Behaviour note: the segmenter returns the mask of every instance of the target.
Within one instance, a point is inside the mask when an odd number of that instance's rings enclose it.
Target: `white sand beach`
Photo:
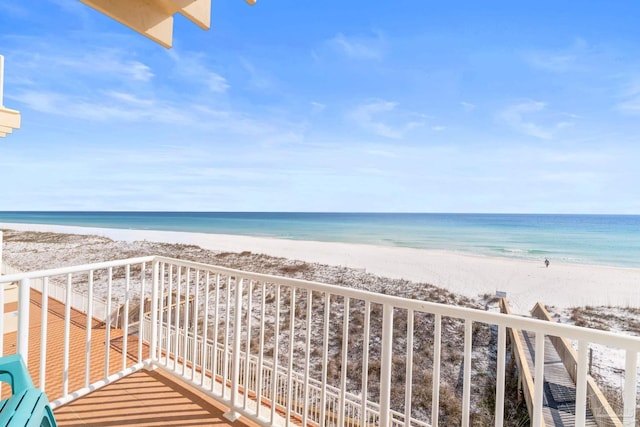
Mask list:
[[[604,305],[640,307],[640,269],[560,263],[552,261],[548,269],[542,261],[534,261],[470,255],[452,252],[353,244],[304,241],[216,234],[79,227],[71,226],[0,223],[0,228],[25,231],[41,231],[76,234],[88,234],[102,236],[121,241],[141,241],[188,244],[216,251],[240,252],[244,251],[316,263],[363,269],[372,274],[392,278],[399,278],[416,282],[425,282],[471,298],[500,291],[506,292],[515,312],[526,314],[538,300],[550,306],[567,307],[590,305]]]

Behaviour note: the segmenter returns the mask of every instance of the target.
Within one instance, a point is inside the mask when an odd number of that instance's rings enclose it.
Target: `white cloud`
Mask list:
[[[303,132],[295,130],[289,131],[285,129],[281,131],[272,133],[271,135],[262,138],[261,145],[270,149],[276,146],[291,145],[299,145],[305,141],[305,136]]]
[[[56,112],[56,105],[59,101],[58,94],[41,91],[25,91],[18,95],[10,95],[6,97],[20,102],[28,107],[40,112]]]
[[[574,122],[562,121],[560,122],[559,122],[554,126],[558,129],[561,129],[570,127],[574,126]]]
[[[633,114],[635,115],[640,114],[640,94],[634,98],[628,100],[619,104],[618,103],[618,108],[622,111],[626,113]]]
[[[575,55],[546,53],[540,52],[530,53],[526,58],[529,63],[534,66],[534,67],[556,72],[565,72],[571,70],[576,62],[577,58]]]
[[[26,90],[12,98],[36,111],[61,116],[99,122],[117,121],[126,122],[141,122],[145,121],[166,123],[181,124],[191,123],[193,119],[181,108],[177,108],[167,104],[155,103],[149,100],[138,99],[128,94],[113,92],[109,94],[112,101],[104,100],[94,100],[83,97],[54,92],[36,91]]]
[[[373,37],[359,36],[346,36],[340,33],[329,41],[329,44],[333,46],[346,56],[352,59],[363,60],[377,60],[382,59],[387,49],[387,41],[379,34]]]
[[[273,116],[265,117],[257,117],[243,112],[231,110],[215,108],[207,105],[199,105],[190,107],[189,113],[194,119],[200,127],[211,130],[222,130],[241,135],[249,135],[260,136],[262,141],[271,138],[276,140],[278,136],[282,136],[284,140],[290,140],[290,135],[294,133],[298,129],[295,124],[284,122]]]
[[[130,76],[133,80],[146,82],[150,80],[154,75],[151,71],[151,69],[146,65],[136,61],[132,61],[121,65],[123,70],[123,71]]]
[[[36,83],[41,87],[50,83],[57,83],[58,88],[62,82],[68,84],[77,81],[85,81],[89,78],[139,84],[151,81],[154,74],[149,66],[131,57],[127,51],[115,48],[94,46],[90,49],[80,50],[72,48],[66,49],[53,48],[50,44],[36,43],[27,37],[24,49],[12,51],[14,67],[19,67],[19,71],[24,75],[20,77],[25,82],[29,79],[32,83]]]
[[[572,45],[565,49],[529,51],[524,54],[524,60],[533,67],[549,71],[561,73],[572,71],[580,70],[585,68],[585,63],[591,54],[589,45],[583,39],[577,39]]]
[[[544,110],[545,108],[545,103],[534,101],[525,102],[513,105],[500,112],[498,116],[499,120],[506,124],[510,127],[522,133],[541,139],[547,140],[552,138],[552,132],[533,122],[529,117]]]
[[[473,111],[476,107],[476,105],[468,102],[463,101],[460,103],[464,111],[468,112]]]
[[[225,77],[216,72],[209,69],[205,62],[206,56],[200,53],[190,53],[178,54],[176,51],[172,50],[167,52],[174,61],[176,70],[178,74],[191,80],[203,82],[210,91],[216,93],[225,93],[231,87]]]
[[[357,106],[355,109],[348,113],[347,117],[352,120],[361,127],[381,136],[394,139],[400,139],[404,137],[406,133],[415,128],[424,126],[425,122],[425,116],[415,113],[402,111],[397,108],[398,104],[395,102],[380,100],[376,100]]]
[[[2,1],[0,4],[0,10],[5,17],[13,16],[22,18],[29,15],[28,7],[24,5],[20,0],[20,2],[16,1],[15,2],[7,1]]]
[[[325,110],[326,106],[327,105],[318,102],[312,101],[314,102],[311,102],[312,113],[319,113]]]
[[[575,114],[563,112],[559,113],[548,110],[546,104],[543,102],[528,100],[510,106],[506,108],[497,115],[497,119],[504,124],[521,133],[540,139],[548,140],[553,139],[556,134],[561,131],[573,127],[575,124],[574,119],[581,118]]]
[[[397,158],[398,154],[391,148],[371,148],[369,149],[365,149],[364,152],[372,156],[382,157],[389,158]]]
[[[293,123],[274,115],[262,117],[230,109],[217,108],[203,104],[186,104],[165,99],[143,98],[131,93],[112,91],[103,92],[106,96],[91,98],[50,91],[26,90],[11,98],[36,111],[52,115],[100,123],[112,122],[117,126],[130,123],[153,123],[161,125],[187,126],[194,133],[198,131],[208,135],[213,133],[228,135],[256,137],[256,142],[269,145],[293,144],[304,141],[304,126],[298,123]]]
[[[632,80],[628,85],[621,97],[623,100],[622,102],[618,103],[617,107],[621,112],[634,115],[640,114],[640,78]]]
[[[240,64],[248,74],[248,82],[251,87],[261,90],[267,90],[272,88],[274,84],[263,69],[257,69],[252,62],[245,58],[240,58]]]
[[[126,53],[122,51],[113,49],[106,49],[78,54],[73,53],[66,55],[39,55],[38,58],[40,63],[46,66],[53,67],[59,67],[68,73],[72,72],[84,74],[97,74],[111,77],[116,76],[132,80],[138,82],[146,82],[151,80],[155,76],[148,66],[136,60],[128,59]]]
[[[110,97],[117,100],[126,102],[132,104],[148,106],[152,105],[153,101],[150,99],[144,99],[136,96],[130,93],[121,92],[115,91],[106,91],[105,94]]]
[[[545,182],[554,183],[558,185],[567,186],[583,187],[587,186],[594,187],[598,185],[601,185],[605,178],[602,173],[572,170],[570,171],[545,171],[539,174],[535,179]]]
[[[230,87],[226,79],[222,76],[214,72],[209,72],[206,77],[206,82],[209,89],[210,90],[215,93],[222,93],[226,92],[229,87]]]
[[[389,171],[384,169],[374,168],[358,168],[354,171],[359,175],[363,175],[367,176],[368,175],[385,176],[389,175]]]

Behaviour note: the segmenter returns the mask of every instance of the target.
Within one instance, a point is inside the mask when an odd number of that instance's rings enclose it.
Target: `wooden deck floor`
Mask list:
[[[256,426],[242,419],[231,424],[221,416],[227,410],[213,399],[161,372],[142,370],[55,410],[54,414],[60,426],[169,426]],[[62,395],[63,361],[64,305],[50,299],[47,320],[48,330],[46,360],[47,368],[45,390],[51,402]],[[77,390],[84,385],[87,318],[82,313],[72,310],[71,315],[69,390]],[[39,385],[39,379],[41,300],[41,293],[31,291],[29,348],[28,367],[35,386]],[[106,329],[98,322],[92,321],[90,382],[95,382],[104,377]],[[111,329],[113,344],[109,351],[109,364],[115,372],[122,363],[123,356],[119,349],[123,331]],[[4,335],[4,354],[16,353],[16,332]],[[129,341],[127,362],[136,361],[138,356],[137,340]],[[3,396],[11,393],[4,384]],[[143,347],[143,358],[147,358],[146,349]]]
[[[250,425],[245,422],[237,422],[231,423],[222,417],[226,409],[207,396],[193,389],[177,383],[172,378],[158,370],[154,371],[140,371],[60,408],[55,411],[55,417],[61,427],[96,426],[243,426]]]

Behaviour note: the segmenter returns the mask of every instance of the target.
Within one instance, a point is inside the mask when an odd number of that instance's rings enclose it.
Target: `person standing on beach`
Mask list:
[[[544,262],[546,267],[548,268],[548,267],[550,263],[551,262],[547,259],[546,258]]]

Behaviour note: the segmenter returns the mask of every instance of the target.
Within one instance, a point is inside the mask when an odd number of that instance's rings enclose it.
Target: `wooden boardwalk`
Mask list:
[[[571,345],[566,339],[555,337],[545,336],[544,345],[544,367],[543,402],[541,426],[575,426],[576,389],[575,384],[577,368],[577,356]],[[509,329],[512,357],[517,366],[519,378],[519,386],[522,392],[530,416],[532,417],[535,380],[535,332]],[[622,427],[622,423],[593,379],[587,375],[587,406],[585,426],[601,426]],[[537,303],[531,311],[533,317],[543,320],[554,322],[553,318],[541,303]],[[507,298],[501,298],[499,304],[501,313],[512,315]]]
[[[559,355],[549,338],[545,336],[545,344],[543,400],[544,405],[543,412],[544,421],[546,426],[553,426],[566,427],[575,425],[575,412],[576,388]],[[525,355],[535,382],[535,333],[524,331],[519,334],[524,343]],[[591,411],[587,408],[586,426],[598,427]]]

